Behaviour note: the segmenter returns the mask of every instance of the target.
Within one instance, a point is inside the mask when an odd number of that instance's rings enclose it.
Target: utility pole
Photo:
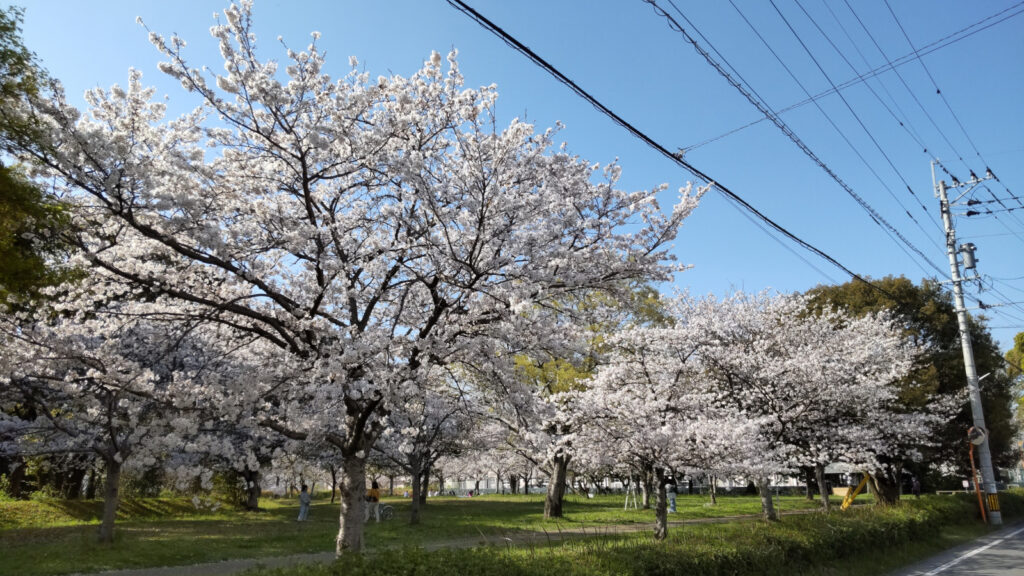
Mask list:
[[[991,459],[991,455],[980,394],[979,381],[975,364],[966,308],[964,302],[958,257],[958,251],[963,251],[968,269],[973,267],[975,262],[973,245],[966,244],[957,249],[955,231],[952,221],[951,204],[947,195],[947,184],[940,179],[937,186],[946,238],[947,254],[949,261],[955,304],[963,353],[974,427],[986,432],[986,439],[977,447],[983,488],[986,495],[985,502],[990,523],[994,525],[1002,525],[998,494]],[[977,184],[993,177],[990,172],[983,178],[974,177],[970,181],[961,183],[954,178],[954,183],[950,187],[955,189],[965,187],[966,191],[955,199],[954,203],[962,198]]]

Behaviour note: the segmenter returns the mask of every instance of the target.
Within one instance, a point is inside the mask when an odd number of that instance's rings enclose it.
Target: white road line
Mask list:
[[[964,560],[980,553],[990,548],[1003,542],[1007,539],[1012,537],[1024,531],[1024,528],[1020,528],[1004,537],[990,543],[970,551],[949,562],[938,567],[924,574],[923,576],[933,576],[940,573]]]

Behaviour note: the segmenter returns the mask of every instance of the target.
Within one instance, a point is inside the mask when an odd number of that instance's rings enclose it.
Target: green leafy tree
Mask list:
[[[59,203],[27,179],[16,166],[6,165],[0,159],[0,303],[8,304],[36,295],[39,288],[60,282],[67,274],[57,263],[66,246],[61,240],[61,232],[66,226],[66,219]],[[49,79],[33,55],[22,43],[20,31],[23,11],[19,8],[0,9],[0,145],[8,152],[15,142],[33,141],[37,147],[46,147],[30,115],[25,113],[24,101],[37,95]]]
[[[927,279],[916,285],[905,277],[888,277],[871,281],[887,295],[861,282],[850,282],[835,286],[818,286],[809,291],[816,306],[841,306],[857,315],[884,309],[892,310],[902,318],[907,336],[925,347],[926,353],[910,377],[894,385],[900,386],[900,398],[910,410],[925,410],[936,397],[962,391],[966,388],[966,379],[956,314],[951,297],[937,281]],[[982,399],[994,465],[1006,467],[1016,459],[1013,438],[1016,432],[1012,416],[1012,376],[1005,370],[1002,356],[985,324],[985,317],[971,317],[969,321],[976,364],[979,375],[987,375],[981,384]],[[916,474],[924,474],[929,464],[934,477],[937,463],[949,466],[965,478],[969,473],[965,432],[972,424],[970,405],[965,401],[963,407],[935,439],[937,445],[921,448],[924,455],[921,463],[907,463],[908,470]],[[959,483],[959,479],[950,478],[945,481]]]
[[[1007,373],[1013,384],[1015,395],[1016,393],[1014,404],[1017,421],[1019,423],[1024,423],[1024,332],[1020,332],[1014,338],[1014,345],[1012,349],[1006,352],[1005,356]]]
[[[59,264],[66,249],[60,234],[67,229],[67,219],[61,205],[34,184],[15,166],[0,155],[0,310],[21,308],[38,296],[41,288],[56,284],[69,277],[70,273]],[[25,101],[38,95],[42,86],[49,82],[47,75],[21,40],[22,9],[16,7],[0,8],[0,152],[7,153],[19,142],[33,142],[39,148],[47,147],[31,116],[26,113]],[[0,475],[9,475],[9,490],[13,496],[20,496],[27,466],[19,454],[0,455]],[[35,408],[19,403],[6,409],[26,418]],[[0,390],[0,403],[4,399]]]

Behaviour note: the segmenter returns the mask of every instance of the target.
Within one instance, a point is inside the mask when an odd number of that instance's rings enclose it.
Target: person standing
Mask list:
[[[379,507],[380,493],[378,482],[374,479],[371,483],[371,487],[366,494],[366,506],[364,516],[364,522],[368,522],[371,510],[376,521],[380,521]]]
[[[917,477],[913,477],[912,480],[912,487],[911,485],[912,492],[915,498],[920,498],[921,490],[921,486],[920,482]]]
[[[307,485],[303,484],[299,496],[300,509],[297,521],[306,521],[308,518],[309,508],[312,497],[308,490]]]
[[[668,501],[668,513],[677,513],[676,503],[677,485],[674,477],[669,476],[666,480],[666,494]]]

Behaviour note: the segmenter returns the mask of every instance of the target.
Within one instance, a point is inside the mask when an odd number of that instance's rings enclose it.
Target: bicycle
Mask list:
[[[384,504],[380,506],[379,513],[380,519],[385,521],[392,519],[394,515],[394,511],[393,506]]]

